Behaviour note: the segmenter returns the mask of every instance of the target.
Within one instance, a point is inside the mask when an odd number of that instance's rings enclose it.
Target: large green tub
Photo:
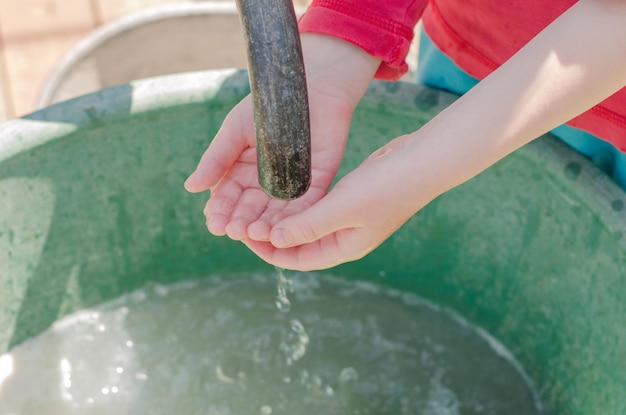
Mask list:
[[[47,328],[55,319],[86,306],[90,306],[142,286],[148,280],[165,283],[215,274],[233,275],[251,271],[272,272],[273,268],[257,259],[239,243],[209,235],[201,212],[207,195],[190,195],[181,186],[230,108],[248,92],[246,73],[223,71],[182,75],[136,82],[62,103],[0,126],[0,353]],[[550,414],[593,415],[626,414],[626,196],[591,165],[551,137],[545,137],[521,149],[471,181],[432,202],[375,252],[359,261],[328,271],[335,275],[369,280],[412,292],[454,310],[501,341],[523,366]],[[348,171],[387,140],[417,128],[452,101],[451,95],[413,85],[374,83],[354,117],[352,139],[340,174]]]

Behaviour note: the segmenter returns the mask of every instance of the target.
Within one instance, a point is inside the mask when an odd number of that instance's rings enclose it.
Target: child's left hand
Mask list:
[[[371,156],[356,169],[340,180],[328,194],[314,205],[302,212],[279,221],[272,229],[269,243],[247,239],[242,240],[256,254],[269,263],[286,269],[309,270],[323,269],[363,257],[384,241],[419,209],[429,201],[424,186],[428,182],[420,178],[414,155],[409,147],[415,147],[411,136],[402,136],[390,142]]]

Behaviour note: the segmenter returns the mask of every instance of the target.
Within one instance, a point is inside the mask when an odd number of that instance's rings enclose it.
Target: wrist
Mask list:
[[[353,44],[338,38],[326,35],[311,33],[302,33],[301,38],[307,81],[309,88],[325,94],[337,97],[344,101],[354,108],[363,96],[372,80],[380,64],[381,60],[369,54],[359,47]]]

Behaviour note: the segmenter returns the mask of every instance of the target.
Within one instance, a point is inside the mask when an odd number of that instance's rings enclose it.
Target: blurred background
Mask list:
[[[62,91],[51,91],[42,103],[42,91],[51,86],[53,75],[59,75],[61,61],[69,55],[76,55],[77,45],[100,28],[113,25],[128,17],[167,7],[178,8],[184,3],[188,5],[205,6],[209,4],[234,8],[234,0],[35,0],[0,0],[0,121],[21,116],[34,111],[36,107],[75,95],[115,84],[114,80],[93,83],[94,72],[98,78],[106,77],[115,78],[114,70],[126,70],[126,75],[131,76],[130,69],[113,67],[125,65],[125,59],[111,56],[111,51],[104,51],[94,58],[100,66],[95,71],[93,62],[86,60],[75,63],[72,73],[66,68],[65,78],[72,77],[73,87],[54,85],[55,89],[66,89]],[[170,43],[176,41],[172,37],[177,28],[185,29],[188,25],[172,23],[163,39],[152,42],[135,37],[131,40],[157,52],[159,47],[166,49],[165,36],[171,38]],[[223,66],[218,62],[211,67],[233,67],[233,61],[239,61],[246,54],[239,45],[230,47],[237,56],[230,62],[221,55],[218,59],[224,62]],[[233,26],[231,35],[237,42],[241,36],[238,20],[231,17],[219,24]],[[211,47],[227,49],[218,45],[226,39],[213,39],[202,53],[211,54]],[[306,7],[310,0],[294,0],[294,5],[302,10]],[[213,29],[212,38],[222,37],[224,30]],[[183,48],[190,54],[199,52],[190,48],[186,41]],[[165,73],[186,71],[184,66],[175,71],[164,68]],[[134,68],[139,74],[158,75]],[[192,63],[197,67],[206,64],[199,61]],[[128,51],[124,51],[120,56],[129,56]],[[109,69],[103,70],[102,65],[108,65]],[[411,56],[409,64],[416,60]],[[405,79],[410,80],[411,73]],[[416,53],[415,46],[411,53]]]
[[[128,14],[152,7],[172,3],[190,2],[188,0],[0,0],[0,121],[25,114],[32,111],[40,89],[51,72],[64,54],[70,50],[77,42],[98,27]],[[300,5],[305,5],[308,0],[293,0]],[[223,2],[233,2],[233,0],[216,0]]]

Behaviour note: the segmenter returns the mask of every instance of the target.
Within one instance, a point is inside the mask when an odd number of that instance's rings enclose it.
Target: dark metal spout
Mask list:
[[[248,55],[249,74],[254,107],[254,115],[256,134],[259,183],[267,194],[275,198],[289,200],[302,196],[310,186],[311,178],[311,148],[308,100],[303,60],[296,18],[292,0],[236,0],[243,28]]]

